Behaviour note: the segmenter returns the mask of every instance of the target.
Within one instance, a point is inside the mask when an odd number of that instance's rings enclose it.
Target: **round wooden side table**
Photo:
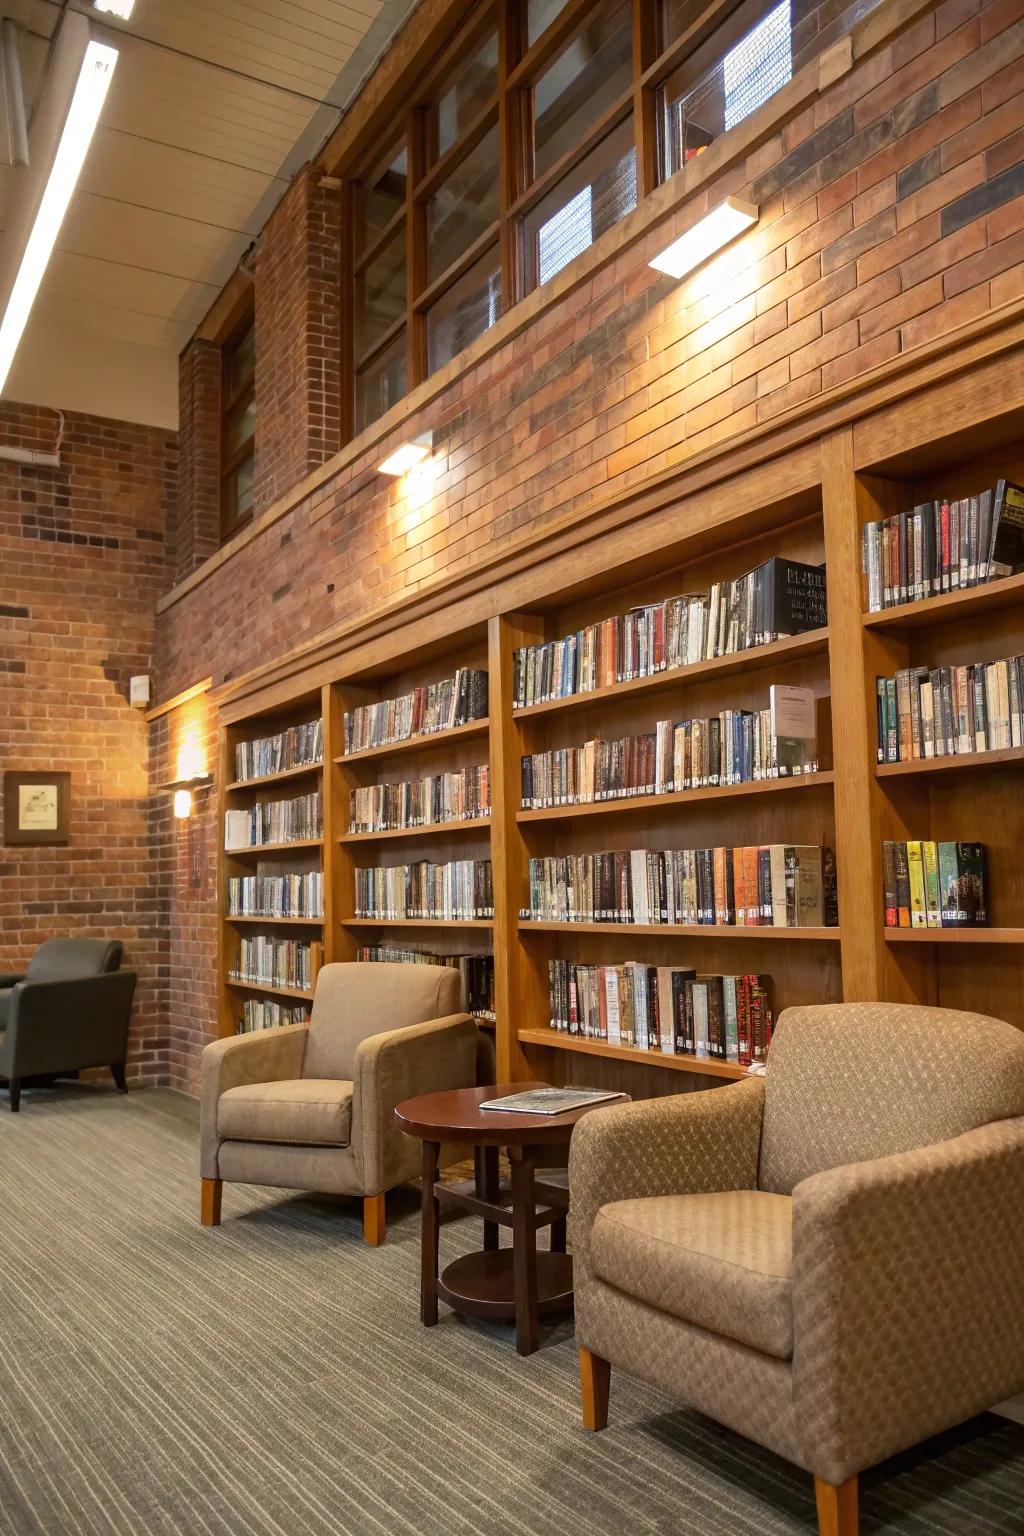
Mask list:
[[[551,1160],[552,1148],[567,1148],[575,1124],[583,1115],[625,1100],[618,1098],[551,1116],[480,1110],[480,1102],[547,1085],[539,1083],[520,1083],[440,1092],[409,1099],[396,1106],[395,1115],[403,1131],[423,1141],[422,1208],[421,1319],[425,1326],[437,1324],[439,1299],[464,1314],[496,1318],[515,1318],[517,1352],[525,1356],[538,1348],[539,1316],[572,1307],[572,1259],[565,1253],[568,1189],[536,1178],[536,1171]],[[455,1260],[439,1275],[439,1219],[441,1202],[483,1217],[484,1248]],[[474,1145],[475,1179],[451,1184],[438,1181],[441,1143],[468,1143]],[[511,1188],[503,1189],[499,1182],[498,1148],[506,1148],[511,1164]],[[536,1232],[545,1225],[551,1227],[551,1250],[537,1252]],[[499,1226],[512,1228],[512,1248],[499,1248]]]

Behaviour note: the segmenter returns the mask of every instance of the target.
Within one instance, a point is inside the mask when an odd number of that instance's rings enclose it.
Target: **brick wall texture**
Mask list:
[[[170,895],[160,868],[161,836],[149,792],[147,725],[128,702],[129,676],[153,671],[154,604],[169,580],[164,538],[174,489],[175,449],[173,434],[84,415],[67,415],[59,470],[0,462],[0,711],[3,769],[65,769],[71,772],[70,842],[66,847],[0,847],[0,970],[20,971],[41,941],[53,935],[98,935],[123,938],[127,964],[140,974],[130,1043],[129,1072],[134,1081],[163,1081],[167,1068],[166,963]],[[4,403],[0,408],[0,444],[52,452],[58,431],[53,411]]]
[[[863,61],[748,158],[544,314],[513,342],[463,374],[410,430],[433,427],[438,476],[411,506],[399,487],[374,473],[380,448],[370,450],[243,548],[161,622],[161,688],[165,695],[210,670],[218,680],[235,675],[383,601],[478,559],[481,552],[511,541],[525,528],[633,484],[1024,293],[1024,0],[947,0]],[[727,193],[756,201],[760,223],[726,253],[682,285],[658,275],[647,259]],[[257,391],[259,468],[269,476],[256,495],[265,507],[313,456],[287,451],[288,476],[264,467],[262,435],[279,431],[272,419],[297,389],[295,370],[278,348],[275,365],[293,382]],[[297,187],[297,211],[272,221],[257,270],[257,324],[261,274],[297,268],[293,241],[304,225],[310,183]],[[263,343],[260,380],[274,367]]]

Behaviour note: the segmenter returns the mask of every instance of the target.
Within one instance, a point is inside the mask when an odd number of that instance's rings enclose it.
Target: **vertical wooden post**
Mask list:
[[[416,306],[416,301],[427,285],[427,212],[425,203],[417,201],[415,191],[426,172],[425,109],[413,108],[408,114],[406,132],[407,160],[406,210],[407,362],[407,388],[411,389],[427,377],[426,317]]]
[[[522,295],[521,233],[508,210],[528,182],[532,169],[532,136],[524,116],[522,91],[507,87],[507,77],[521,56],[524,7],[519,0],[499,0],[498,23],[499,56],[498,75],[499,131],[499,199],[502,312],[512,307]]]
[[[225,851],[224,816],[229,798],[226,786],[235,780],[234,763],[235,728],[221,724],[218,733],[218,746],[215,829],[217,841],[216,872],[217,886],[218,920],[218,1033],[221,1038],[229,1037],[236,1032],[235,996],[227,984],[228,972],[236,962],[238,937],[237,932],[227,919],[227,882],[236,867]]]
[[[526,995],[532,987],[518,936],[518,907],[527,890],[528,858],[516,818],[521,800],[521,735],[513,711],[513,669],[515,649],[544,639],[543,619],[535,614],[490,618],[488,636],[489,757],[491,777],[491,855],[495,906],[494,937],[497,1074],[499,1082],[522,1080],[530,1075],[517,1038],[518,1028],[537,1023],[535,1000]]]
[[[632,0],[632,52],[633,108],[637,197],[639,201],[654,191],[658,183],[657,145],[658,139],[655,109],[655,92],[640,85],[643,74],[657,54],[657,8],[647,0]]]
[[[904,664],[884,638],[866,630],[862,622],[861,523],[883,514],[867,485],[854,474],[853,429],[846,426],[821,439],[823,515],[827,581],[839,909],[844,1000],[927,1000],[907,985],[889,953],[883,936],[882,839],[900,835],[875,775],[877,747],[876,676]]]

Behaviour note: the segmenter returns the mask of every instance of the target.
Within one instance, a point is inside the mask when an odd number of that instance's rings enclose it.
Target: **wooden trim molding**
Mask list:
[[[783,89],[640,203],[636,210],[612,228],[543,287],[534,290],[499,318],[495,325],[440,370],[410,390],[402,400],[227,541],[215,554],[158,600],[157,612],[164,613],[214,574],[233,555],[356,461],[375,452],[388,437],[430,407],[458,378],[507,345],[547,311],[620,256],[624,249],[642,240],[665,219],[677,213],[699,190],[746,156],[818,96],[823,87],[817,58],[803,67]],[[933,6],[936,0],[895,0],[868,15],[851,33],[853,57],[858,61],[882,45],[916,15]],[[320,160],[330,164],[329,145]],[[453,15],[462,13],[448,1]]]
[[[193,699],[211,690],[213,683],[212,677],[208,677],[185,689],[169,699],[145,712],[143,718],[149,724],[189,702]]]

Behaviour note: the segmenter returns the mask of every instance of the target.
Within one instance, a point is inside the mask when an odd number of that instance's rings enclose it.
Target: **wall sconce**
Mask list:
[[[685,276],[758,221],[759,211],[757,206],[729,196],[648,263],[651,267],[676,279]]]
[[[187,788],[181,788],[174,791],[173,810],[175,818],[182,820],[189,818],[192,812],[192,797],[191,790]]]
[[[400,445],[378,466],[378,472],[391,476],[402,476],[424,460],[430,454],[432,447],[432,432],[428,431],[407,443]]]

